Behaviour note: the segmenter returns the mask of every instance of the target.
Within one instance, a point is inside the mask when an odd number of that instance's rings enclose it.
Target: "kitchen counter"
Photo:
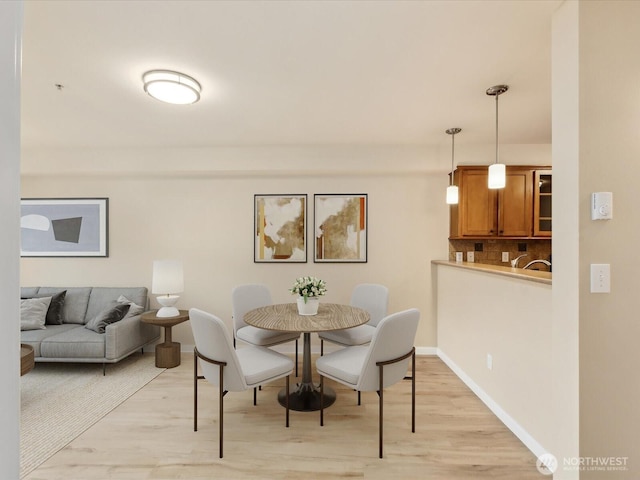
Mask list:
[[[546,387],[555,374],[553,344],[554,328],[552,310],[553,287],[551,283],[552,273],[476,263],[457,263],[453,261],[433,261],[431,267],[435,283],[438,355],[532,452],[549,451],[549,445],[554,445],[558,426],[554,416],[554,399]]]
[[[552,285],[552,273],[548,272],[518,268],[506,267],[479,263],[459,262],[444,260],[433,260],[431,264],[448,266],[478,271],[493,274],[505,276],[540,283]]]

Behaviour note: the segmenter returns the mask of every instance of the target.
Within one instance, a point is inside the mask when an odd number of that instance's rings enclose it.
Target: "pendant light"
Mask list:
[[[453,184],[454,174],[454,141],[455,135],[461,131],[461,128],[451,128],[446,130],[447,134],[451,135],[452,141],[452,152],[451,165],[450,184],[446,190],[446,204],[458,204],[458,186]]]
[[[499,163],[498,146],[498,97],[509,89],[508,85],[497,85],[487,89],[486,94],[488,95],[495,96],[496,102],[496,159],[494,164],[489,167],[488,172],[488,189],[497,189],[504,188],[506,184],[506,168],[504,164]]]

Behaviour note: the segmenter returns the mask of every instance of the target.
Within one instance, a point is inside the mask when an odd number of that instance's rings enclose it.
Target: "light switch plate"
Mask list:
[[[610,264],[591,264],[590,268],[591,286],[591,293],[610,293]]]
[[[502,252],[502,262],[509,262],[509,252]]]
[[[467,254],[467,262],[473,263],[475,260],[475,255],[474,251],[468,251]]]

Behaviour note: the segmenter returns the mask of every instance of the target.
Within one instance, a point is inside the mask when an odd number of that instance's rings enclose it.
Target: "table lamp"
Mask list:
[[[182,262],[177,260],[155,260],[153,264],[152,293],[159,295],[156,298],[161,307],[156,314],[157,317],[173,317],[179,315],[179,310],[174,306],[180,297],[176,293],[182,293],[184,289],[183,268]]]

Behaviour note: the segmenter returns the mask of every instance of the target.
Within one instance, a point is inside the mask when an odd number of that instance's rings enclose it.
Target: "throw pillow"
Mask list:
[[[31,296],[26,296],[22,297],[23,299],[30,298],[39,298],[50,297],[51,301],[46,316],[45,325],[60,325],[63,323],[62,310],[67,290],[65,290],[55,294],[38,294]]]
[[[144,307],[138,305],[124,296],[120,294],[116,302],[131,305],[129,310],[124,318],[132,317],[140,314],[144,312]]]
[[[51,301],[51,297],[41,297],[43,298],[21,299],[21,331],[27,330],[45,329],[45,321],[48,308]]]
[[[96,315],[93,319],[89,320],[85,326],[87,328],[101,334],[104,333],[107,325],[120,321],[127,313],[130,307],[128,304],[119,304],[111,308],[105,310]]]

